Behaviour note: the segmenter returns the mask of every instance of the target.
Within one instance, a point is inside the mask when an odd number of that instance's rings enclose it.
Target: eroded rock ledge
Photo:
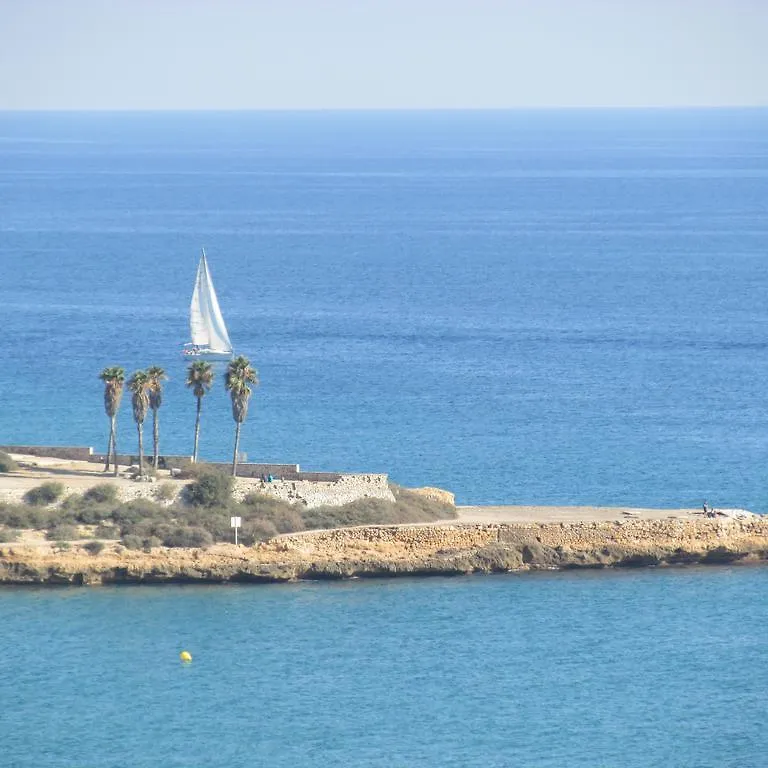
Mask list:
[[[0,584],[69,584],[80,585],[162,583],[283,582],[304,579],[330,579],[408,575],[445,575],[549,569],[662,566],[689,564],[753,563],[768,560],[768,520],[761,518],[742,520],[641,520],[587,523],[455,524],[361,527],[285,535],[249,549],[220,544],[206,550],[157,548],[150,553],[126,551],[118,553],[109,548],[94,556],[82,550],[55,553],[12,544],[0,547]]]

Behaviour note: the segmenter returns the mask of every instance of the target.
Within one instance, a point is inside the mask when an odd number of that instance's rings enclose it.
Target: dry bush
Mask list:
[[[160,502],[169,502],[175,500],[177,492],[175,484],[169,481],[166,481],[159,484],[154,488],[153,493],[156,500]]]
[[[89,503],[96,504],[113,504],[117,502],[118,498],[118,489],[114,484],[108,483],[100,483],[86,490],[83,495],[83,500]]]
[[[59,482],[46,482],[27,491],[24,495],[25,502],[34,506],[43,506],[51,504],[58,500],[64,494],[65,488],[63,484]]]
[[[105,545],[102,541],[93,540],[88,542],[84,545],[84,549],[91,555],[97,555],[104,549]]]
[[[59,542],[67,542],[77,540],[81,538],[78,530],[76,526],[65,524],[61,524],[49,529],[46,534],[46,538],[49,540]]]
[[[14,472],[18,469],[18,465],[14,459],[8,454],[4,452],[0,452],[0,473]]]

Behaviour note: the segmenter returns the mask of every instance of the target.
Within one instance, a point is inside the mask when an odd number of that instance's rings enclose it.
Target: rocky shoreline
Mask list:
[[[268,583],[345,578],[443,575],[564,569],[758,563],[768,560],[768,519],[756,517],[742,520],[727,519],[675,520],[633,520],[606,522],[484,524],[443,524],[357,527],[284,535],[250,548],[221,544],[205,549],[171,549],[159,547],[149,552],[122,550],[112,546],[93,556],[79,547],[59,553],[11,543],[0,546],[0,585],[87,585],[189,583]]]

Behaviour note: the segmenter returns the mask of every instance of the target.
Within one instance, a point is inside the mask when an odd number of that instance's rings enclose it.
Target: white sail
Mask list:
[[[223,319],[205,256],[204,250],[197,271],[190,309],[190,327],[192,344],[215,353],[230,353],[233,348]]]
[[[201,347],[207,347],[209,344],[209,338],[208,327],[203,312],[203,297],[205,294],[205,277],[206,273],[203,256],[199,263],[194,287],[190,309],[190,324],[191,340],[192,344]]]

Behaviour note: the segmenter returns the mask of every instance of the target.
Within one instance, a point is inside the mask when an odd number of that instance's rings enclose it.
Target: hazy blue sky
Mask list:
[[[533,106],[768,105],[768,0],[0,0],[0,109],[355,108],[516,107]]]

